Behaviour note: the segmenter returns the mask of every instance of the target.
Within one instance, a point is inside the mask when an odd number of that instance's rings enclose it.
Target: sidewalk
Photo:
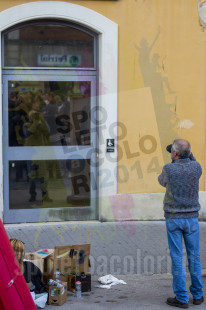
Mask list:
[[[87,310],[107,309],[130,310],[141,310],[145,309],[152,310],[161,310],[166,309],[170,310],[176,308],[166,305],[166,298],[174,296],[172,288],[172,276],[167,274],[161,275],[142,276],[140,275],[121,275],[116,277],[125,281],[127,285],[122,284],[115,286],[108,290],[108,289],[97,288],[96,286],[99,285],[97,276],[92,277],[92,291],[87,293],[83,293],[81,299],[76,298],[73,293],[69,292],[68,295],[67,302],[58,308],[62,310],[78,310],[82,309]],[[189,308],[193,308],[197,310],[202,310],[206,308],[206,301],[198,306],[198,307],[192,304],[192,298],[190,294]],[[45,309],[47,310],[56,309],[56,307],[48,304]],[[206,290],[204,286],[204,296],[206,300]],[[188,287],[190,283],[189,277],[187,281]],[[206,277],[203,277],[203,281],[206,281]]]
[[[39,249],[52,248],[56,245],[91,243],[91,257],[92,291],[84,294],[80,300],[76,299],[73,294],[69,292],[67,302],[58,309],[62,310],[121,309],[119,310],[148,309],[156,310],[167,309],[173,309],[165,303],[168,297],[173,297],[171,270],[171,262],[168,247],[165,225],[165,221],[134,221],[132,222],[118,222],[114,223],[86,222],[72,223],[68,222],[51,224],[46,223],[42,225],[38,224],[5,225],[6,230],[10,238],[14,237],[24,241],[27,252],[32,252]],[[120,279],[124,280],[128,284],[113,286],[110,290],[97,288],[99,276],[111,274]],[[200,222],[200,244],[202,268],[206,269],[206,222]],[[204,289],[205,302],[197,308],[190,302],[190,306],[199,310],[205,309],[206,305],[206,294]],[[45,309],[55,309],[55,306],[47,305]],[[190,284],[189,278],[186,284]],[[206,275],[203,280],[206,281]]]
[[[91,254],[90,258],[91,264],[91,274],[99,276],[109,274],[115,275],[139,274],[145,275],[156,274],[163,274],[171,272],[171,262],[168,247],[165,225],[165,221],[133,221],[129,222],[106,222],[102,223],[98,222],[80,222],[72,223],[68,222],[48,224],[49,223],[38,224],[4,225],[10,238],[14,237],[23,241],[27,252],[32,252],[41,249],[52,248],[56,245],[70,245],[87,243],[91,243]],[[200,222],[200,247],[202,268],[206,269],[206,222]]]

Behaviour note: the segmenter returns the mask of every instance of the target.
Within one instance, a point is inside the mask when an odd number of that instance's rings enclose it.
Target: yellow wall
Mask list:
[[[119,156],[119,172],[118,193],[126,193],[157,192],[162,191],[156,180],[161,165],[171,160],[164,148],[175,138],[185,138],[191,142],[193,153],[204,169],[205,155],[205,55],[206,33],[200,25],[197,7],[198,0],[122,0],[111,3],[97,2],[90,2],[90,7],[116,22],[119,26],[119,65],[118,120],[124,124],[127,129],[127,136],[119,140],[119,146],[124,153],[123,157]],[[152,151],[148,154],[141,151],[139,141],[149,135],[157,141],[157,149],[153,152],[148,140],[145,140],[145,147]],[[205,189],[204,171],[201,178],[200,191]],[[138,157],[132,157],[130,153],[140,152]],[[121,136],[121,129],[119,135]]]
[[[69,2],[84,6],[92,9],[119,24],[118,98],[118,121],[123,125],[119,128],[118,151],[118,193],[150,193],[161,192],[162,188],[158,185],[157,178],[163,164],[170,161],[165,148],[175,138],[185,138],[191,142],[193,153],[205,171],[205,78],[206,72],[205,61],[206,33],[200,25],[197,8],[198,0],[129,0],[107,1],[74,1]],[[0,11],[29,1],[0,1]],[[205,189],[204,171],[201,178],[200,191]]]

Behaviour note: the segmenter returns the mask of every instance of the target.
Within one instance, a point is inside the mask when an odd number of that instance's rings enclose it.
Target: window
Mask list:
[[[36,67],[40,68],[44,67],[55,68],[95,68],[95,36],[72,24],[66,24],[55,22],[43,21],[41,22],[34,22],[31,24],[23,24],[8,31],[4,34],[4,67]]]

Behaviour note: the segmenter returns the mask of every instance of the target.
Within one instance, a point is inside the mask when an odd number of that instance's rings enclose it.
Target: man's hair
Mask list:
[[[185,157],[189,157],[189,156],[191,152],[191,148],[190,143],[186,140],[181,139],[177,139],[173,141],[172,148],[177,154],[180,158]]]

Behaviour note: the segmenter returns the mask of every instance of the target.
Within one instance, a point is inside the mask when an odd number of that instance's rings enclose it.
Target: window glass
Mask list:
[[[94,68],[94,36],[74,27],[74,26],[55,23],[41,22],[43,23],[37,23],[26,25],[10,31],[4,34],[4,67],[44,67],[89,68]]]
[[[10,199],[9,208],[12,209],[27,209],[47,207],[47,208],[66,207],[81,207],[90,206],[90,159],[69,159],[67,160],[21,160],[9,161],[9,201]]]
[[[14,81],[8,81],[8,130],[9,134],[8,141],[9,147],[13,147],[50,146],[90,145],[90,119],[91,97],[91,81]]]

